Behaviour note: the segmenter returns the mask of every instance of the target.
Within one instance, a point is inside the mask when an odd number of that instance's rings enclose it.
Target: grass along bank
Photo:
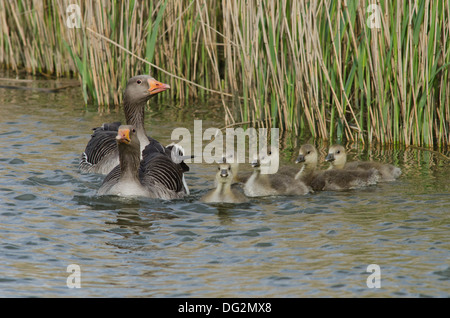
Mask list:
[[[449,81],[450,59],[450,4],[446,1],[416,0],[378,1],[374,7],[371,1],[271,1],[253,0],[208,1],[204,0],[180,1],[173,0],[104,2],[91,0],[70,2],[79,4],[81,28],[68,28],[67,23],[69,1],[63,0],[0,1],[0,64],[17,71],[23,69],[32,74],[44,73],[56,76],[79,76],[86,102],[105,107],[120,104],[124,87],[128,78],[139,73],[150,73],[172,86],[169,94],[182,102],[188,98],[217,97],[222,101],[226,125],[274,126],[299,134],[306,133],[314,138],[369,143],[412,145],[437,148],[448,147],[450,140],[450,90]]]

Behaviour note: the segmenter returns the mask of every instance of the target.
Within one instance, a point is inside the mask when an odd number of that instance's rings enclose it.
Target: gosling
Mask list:
[[[241,185],[245,184],[245,183],[249,178],[251,176],[251,172],[248,171],[240,172],[240,167],[237,154],[234,152],[228,154],[223,158],[223,162],[229,163],[231,167],[231,170],[233,175],[232,186],[234,186],[238,184]],[[217,180],[215,185],[216,187],[217,185]]]
[[[257,157],[252,161],[253,173],[244,185],[244,192],[246,196],[251,197],[287,195],[304,195],[311,192],[311,188],[305,185],[304,181],[294,179],[295,175],[291,173],[290,175],[284,172],[270,173],[271,168],[278,167],[279,159],[277,149],[273,149],[268,154]]]
[[[377,170],[380,174],[380,181],[388,182],[396,180],[402,173],[401,169],[391,164],[386,164],[378,162],[370,161],[357,161],[347,162],[347,156],[346,151],[344,147],[340,145],[334,145],[329,148],[328,154],[325,160],[330,163],[330,169],[359,170],[363,171],[367,171],[373,169]]]
[[[248,202],[248,198],[243,195],[239,190],[232,186],[234,178],[233,171],[231,165],[225,162],[219,164],[218,171],[215,180],[216,188],[210,191],[205,195],[201,198],[201,202],[210,203],[243,203]]]
[[[296,159],[296,163],[303,163],[303,165],[299,172],[296,174],[295,179],[303,181],[306,185],[311,187],[315,191],[339,191],[359,188],[375,184],[377,183],[380,177],[379,173],[374,169],[366,171],[346,170],[330,170],[320,171],[316,170],[318,162],[318,153],[315,147],[309,144],[305,144],[300,149],[298,158]]]

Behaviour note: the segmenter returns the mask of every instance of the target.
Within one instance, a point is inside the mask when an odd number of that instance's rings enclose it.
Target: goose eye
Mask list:
[[[135,133],[137,131],[134,129],[132,129],[132,133]]]
[[[141,84],[143,82],[141,80],[137,80],[137,84]]]

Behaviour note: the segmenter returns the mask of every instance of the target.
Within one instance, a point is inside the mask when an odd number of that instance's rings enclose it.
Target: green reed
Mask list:
[[[227,1],[182,0],[124,1],[11,0],[0,2],[0,63],[16,71],[25,69],[27,73],[79,77],[86,103],[98,104],[101,111],[112,105],[119,105],[128,78],[139,73],[150,73],[173,88],[163,95],[176,98],[182,106],[188,98],[218,98],[223,104],[226,125],[276,126],[297,135],[304,134],[325,140],[435,147],[447,147],[450,143],[450,88],[449,84],[450,54],[450,4],[446,1],[414,0],[376,1],[376,12],[368,10],[373,1],[294,1],[231,0]],[[80,29],[66,27],[68,2],[80,5],[82,25]]]

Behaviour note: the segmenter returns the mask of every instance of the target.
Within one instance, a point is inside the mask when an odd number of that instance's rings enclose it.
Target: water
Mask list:
[[[385,297],[448,297],[450,289],[449,234],[450,226],[449,163],[437,153],[412,148],[404,150],[373,150],[371,154],[375,159],[394,163],[402,168],[404,174],[398,181],[356,191],[316,193],[302,197],[272,197],[253,199],[248,205],[205,205],[198,200],[212,185],[215,166],[204,164],[191,164],[187,179],[192,195],[184,200],[164,201],[149,199],[128,200],[96,197],[95,193],[102,181],[102,176],[80,174],[77,169],[78,158],[88,141],[91,129],[102,123],[124,118],[121,113],[100,114],[94,109],[85,109],[78,88],[51,94],[39,92],[0,89],[0,297]],[[146,125],[154,137],[164,143],[169,143],[171,131],[178,126],[192,128],[194,119],[204,119],[203,128],[221,126],[221,105],[197,105],[194,112],[190,106],[164,105],[147,113]],[[81,270],[81,288],[68,288],[66,283],[70,273],[66,271],[69,264],[78,264]],[[368,288],[366,281],[371,273],[366,271],[369,264],[378,264],[381,272],[381,288]],[[365,151],[351,154],[365,158],[370,154]],[[285,158],[284,164],[292,163],[293,158]]]

